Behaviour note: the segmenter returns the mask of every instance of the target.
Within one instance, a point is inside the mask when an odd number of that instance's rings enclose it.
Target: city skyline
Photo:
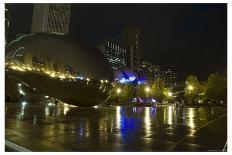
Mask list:
[[[225,73],[227,69],[227,40],[226,4],[72,4],[71,8],[70,31],[69,36],[75,39],[87,40],[89,42],[94,46],[100,41],[108,37],[113,37],[122,33],[124,27],[129,24],[137,26],[141,29],[141,61],[148,61],[163,68],[172,65],[176,66],[178,75],[179,78],[184,79],[189,74],[193,74],[204,80],[211,73],[219,72],[220,73]],[[19,4],[21,5],[13,4],[12,8],[12,22],[17,16],[17,19],[13,22],[14,28],[14,32],[10,31],[10,38],[17,34],[24,33],[30,33],[29,27],[30,27],[32,15],[29,13],[33,11],[32,4]],[[24,16],[24,22],[19,22],[20,17]],[[27,23],[28,27],[22,27],[21,23]],[[16,14],[18,10],[23,10],[20,15]],[[139,14],[136,11],[139,6],[140,8]]]

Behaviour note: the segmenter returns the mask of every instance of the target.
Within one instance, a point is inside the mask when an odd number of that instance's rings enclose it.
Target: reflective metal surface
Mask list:
[[[181,108],[173,106],[159,107],[139,107],[107,106],[87,108],[75,107],[65,104],[60,103],[56,105],[52,103],[29,103],[24,101],[20,103],[6,103],[5,116],[6,114],[6,139],[31,150],[36,151],[222,151],[227,139],[226,109],[222,107]]]

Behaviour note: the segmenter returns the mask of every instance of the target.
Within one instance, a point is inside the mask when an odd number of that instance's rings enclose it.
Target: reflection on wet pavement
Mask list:
[[[24,101],[20,103],[6,103],[5,116],[6,114],[6,139],[25,147],[33,151],[218,151],[222,150],[227,139],[226,109],[222,107],[181,108],[173,106],[155,107],[104,106],[96,107],[76,107],[61,103],[56,104],[52,103],[28,103]]]

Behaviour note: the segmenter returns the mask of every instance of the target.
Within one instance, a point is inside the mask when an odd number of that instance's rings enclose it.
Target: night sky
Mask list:
[[[139,27],[141,31],[141,61],[147,61],[160,66],[163,68],[170,65],[176,66],[176,71],[178,74],[179,79],[185,78],[186,75],[191,74],[197,75],[200,79],[205,80],[208,74],[217,72],[222,73],[227,72],[227,4],[154,4],[72,4],[71,11],[71,17],[69,34],[72,38],[85,40],[94,46],[100,41],[109,37],[116,37],[122,33],[124,27],[129,24]],[[32,17],[33,5],[29,4],[14,4],[11,8],[11,17],[10,38],[13,39],[15,35],[21,33],[25,34],[30,32]]]

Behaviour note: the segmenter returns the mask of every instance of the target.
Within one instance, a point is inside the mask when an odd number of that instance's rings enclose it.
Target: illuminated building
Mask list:
[[[162,71],[161,71],[160,75],[163,81],[164,80],[166,84],[166,85],[171,87],[176,86],[177,74],[175,72],[175,67],[171,66],[166,69]]]
[[[160,70],[158,66],[154,65],[149,62],[143,62],[138,66],[137,71],[138,76],[143,77],[148,80],[151,81],[153,81],[158,78],[159,74],[160,74]]]
[[[134,69],[136,70],[139,65],[140,59],[140,32],[138,28],[133,26],[128,26],[124,29],[123,36],[123,45],[127,50],[127,63],[128,67],[132,69],[133,71]]]
[[[5,4],[5,43],[8,43],[8,36],[10,24],[10,4]]]
[[[97,47],[103,54],[106,58],[110,64],[112,69],[114,70],[122,68],[125,68],[126,66],[126,49],[125,49],[122,47],[116,44],[112,41],[108,40],[105,40],[105,41],[97,45]]]
[[[34,9],[32,22],[32,26],[31,33],[42,32],[46,32],[59,34],[63,35],[68,34],[69,29],[70,13],[70,4],[65,4],[55,3],[53,4],[34,4]]]

